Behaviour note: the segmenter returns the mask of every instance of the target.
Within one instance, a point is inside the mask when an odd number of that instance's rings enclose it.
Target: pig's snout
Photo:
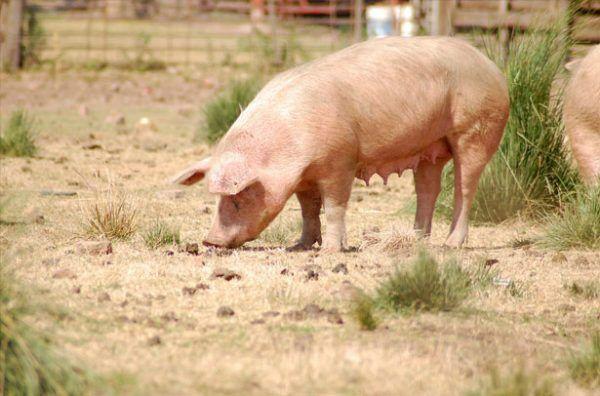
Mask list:
[[[241,244],[234,240],[228,241],[227,240],[214,238],[210,236],[203,240],[203,245],[207,247],[222,248],[235,248],[240,246]]]

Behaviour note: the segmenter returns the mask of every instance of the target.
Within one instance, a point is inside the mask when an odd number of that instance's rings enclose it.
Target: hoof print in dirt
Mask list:
[[[225,268],[216,268],[213,272],[211,276],[211,279],[215,279],[219,278],[223,279],[227,281],[236,280],[240,280],[242,276],[235,272]]]
[[[227,306],[221,306],[217,311],[217,317],[230,317],[235,315],[235,313],[233,309]]]
[[[345,275],[348,274],[348,269],[345,263],[340,263],[333,268],[332,272],[335,273],[340,273]]]
[[[94,241],[88,241],[84,242],[80,242],[77,246],[77,251],[79,254],[100,255],[107,255],[113,253],[113,249],[112,245],[110,241],[102,241],[98,242]]]
[[[109,294],[105,292],[103,293],[101,293],[98,298],[98,302],[102,303],[105,302],[110,302],[111,300],[111,298]]]
[[[77,275],[72,271],[68,269],[63,269],[56,271],[52,276],[52,278],[57,279],[76,279]]]
[[[149,346],[154,346],[161,345],[162,343],[162,339],[157,335],[148,339],[147,344]]]

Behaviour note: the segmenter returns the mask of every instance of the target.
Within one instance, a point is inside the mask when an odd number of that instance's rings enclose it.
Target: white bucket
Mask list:
[[[366,7],[367,34],[369,38],[390,36],[398,32],[400,36],[407,37],[411,37],[416,35],[418,30],[418,26],[415,20],[415,13],[412,5],[398,5],[394,6],[388,5],[374,5]]]

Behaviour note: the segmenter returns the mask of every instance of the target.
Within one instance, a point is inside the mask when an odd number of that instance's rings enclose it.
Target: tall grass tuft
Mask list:
[[[592,337],[591,344],[578,353],[572,355],[568,363],[570,372],[572,378],[581,385],[591,388],[600,387],[600,331],[596,331]]]
[[[87,234],[91,236],[101,236],[111,240],[126,240],[132,237],[137,230],[137,217],[138,213],[137,209],[128,196],[122,193],[116,193],[111,190],[109,190],[89,205],[84,216],[84,227]]]
[[[510,115],[503,139],[495,156],[485,169],[480,180],[471,215],[473,221],[483,223],[498,223],[516,216],[534,216],[545,210],[560,206],[563,195],[574,190],[578,183],[577,175],[570,163],[563,143],[564,127],[561,118],[563,88],[556,79],[568,54],[570,43],[567,32],[569,15],[565,15],[548,26],[534,27],[515,35],[506,55],[489,41],[485,41],[486,52],[504,72],[508,81],[510,101]],[[449,215],[451,183],[451,169],[444,179],[443,212]]]
[[[361,292],[354,300],[352,306],[352,314],[362,330],[372,331],[376,329],[378,325],[377,319],[375,315],[375,307],[374,300],[369,296]]]
[[[8,124],[3,132],[0,136],[0,154],[17,157],[32,157],[37,151],[34,140],[35,131],[34,130],[34,120],[23,110],[17,110],[12,113],[9,119]]]
[[[458,306],[470,293],[471,280],[469,274],[453,261],[448,262],[441,266],[437,262],[430,254],[422,249],[414,261],[405,269],[399,270],[380,286],[375,297],[376,304],[383,309],[398,312],[407,310],[428,311],[448,311]]]
[[[55,346],[47,335],[32,327],[26,319],[28,315],[35,313],[36,309],[22,292],[15,287],[14,279],[4,266],[0,264],[0,387],[5,395],[73,395],[90,394],[89,389],[92,383],[92,378],[89,373],[76,366],[56,351]]]
[[[584,188],[579,188],[573,196],[569,199],[561,213],[557,214],[553,214],[548,217],[548,229],[545,236],[540,243],[545,246],[554,249],[560,250],[572,248],[595,249],[600,249],[600,184],[594,187]]]
[[[176,244],[180,244],[180,232],[178,228],[167,224],[159,220],[156,220],[151,227],[147,229],[143,235],[144,242],[149,248],[154,249],[162,246]]]
[[[246,80],[237,80],[232,82],[220,93],[212,100],[205,105],[202,112],[204,117],[196,136],[198,140],[205,141],[210,144],[214,144],[218,142],[236,120],[247,105],[254,99],[260,88],[259,82],[255,79],[250,79]]]

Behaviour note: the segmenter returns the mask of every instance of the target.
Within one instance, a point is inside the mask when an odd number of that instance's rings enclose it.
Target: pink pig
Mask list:
[[[587,183],[591,184],[600,180],[600,45],[596,45],[583,60],[570,62],[571,68],[575,70],[566,90],[563,114],[564,122],[575,160],[576,160],[582,176]]]
[[[443,167],[453,157],[455,168],[455,196],[453,220],[446,245],[460,247],[467,237],[469,212],[481,172],[497,150],[509,114],[509,102],[506,82],[498,68],[486,57],[466,42],[454,38],[438,37],[401,38],[393,37],[367,41],[279,74],[265,86],[232,126],[210,157],[192,165],[174,178],[173,182],[189,185],[208,177],[208,192],[220,195],[217,213],[204,245],[234,248],[256,238],[278,214],[292,194],[296,194],[302,210],[303,226],[301,238],[295,248],[309,250],[317,241],[326,252],[340,251],[346,247],[345,216],[354,178],[363,179],[366,183],[376,173],[386,181],[389,175],[411,168],[414,173],[417,198],[415,229],[422,236],[429,235]],[[321,236],[320,209],[323,205],[327,227],[323,242]]]

